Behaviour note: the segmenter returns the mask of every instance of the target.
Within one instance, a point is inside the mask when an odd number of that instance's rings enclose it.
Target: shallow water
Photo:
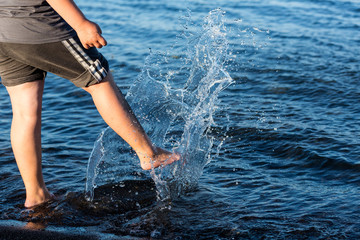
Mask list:
[[[10,147],[9,132],[11,121],[11,108],[5,89],[0,87],[0,159],[1,163],[0,200],[0,219],[25,221],[65,229],[80,228],[92,234],[111,238],[116,236],[149,237],[171,239],[242,239],[276,238],[285,239],[319,238],[348,239],[359,237],[360,227],[360,142],[359,123],[360,119],[359,56],[360,2],[347,0],[307,1],[190,1],[99,1],[89,6],[82,0],[77,3],[93,20],[99,23],[109,44],[102,52],[108,58],[118,86],[125,93],[146,128],[157,143],[179,150],[188,157],[185,171],[175,172],[175,180],[170,184],[162,182],[174,173],[172,168],[151,173],[142,171],[133,153],[108,130],[105,141],[96,140],[106,127],[93,106],[89,96],[68,82],[53,75],[48,75],[44,97],[43,124],[43,151],[44,175],[49,188],[61,198],[33,212],[22,209],[25,193]],[[189,82],[196,53],[201,56],[197,66],[204,65],[206,57],[194,47],[208,25],[204,19],[217,7],[226,12],[220,22],[226,41],[219,44],[227,47],[224,61],[216,60],[232,79],[230,86],[224,85],[220,92],[196,95],[201,82]],[[97,160],[95,141],[106,148],[105,160],[96,169],[95,188],[92,203],[85,200],[85,186],[90,155]],[[197,102],[193,96],[215,96],[214,110],[192,121],[191,113],[196,113]],[[156,91],[157,96],[167,91],[169,95],[161,97],[161,102],[152,104],[137,97],[150,95],[138,93],[142,87]],[[164,107],[184,107],[185,113],[169,114]],[[186,136],[201,138],[192,138],[199,146],[186,145]],[[189,123],[205,128],[198,132],[184,123]],[[212,69],[206,68],[193,79],[199,79]],[[177,99],[178,92],[188,93],[188,98]],[[198,177],[190,178],[192,169],[197,170]],[[211,43],[204,41],[199,46],[209,47]],[[164,196],[167,201],[156,200]]]

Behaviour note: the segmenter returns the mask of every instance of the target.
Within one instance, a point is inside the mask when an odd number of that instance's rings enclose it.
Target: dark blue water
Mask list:
[[[180,239],[352,239],[360,238],[360,89],[360,50],[360,2],[355,0],[299,1],[189,1],[98,1],[91,4],[82,0],[77,2],[89,18],[99,23],[109,44],[102,52],[108,58],[117,84],[128,98],[147,130],[157,143],[179,150],[187,156],[187,164],[171,169],[151,173],[142,171],[133,153],[107,129],[99,140],[99,135],[106,127],[87,94],[67,81],[53,75],[48,75],[44,97],[43,122],[43,154],[44,176],[50,190],[61,198],[33,212],[24,210],[25,191],[12,154],[9,138],[11,119],[11,106],[4,87],[0,87],[0,197],[0,219],[4,222],[12,220],[30,223],[52,230],[86,233],[109,239],[118,237]],[[104,160],[93,171],[97,177],[93,178],[87,172],[88,163],[94,158],[101,159],[95,154],[98,149],[106,149]],[[90,176],[95,183],[92,203],[86,200],[85,185]],[[199,91],[216,80],[206,92]],[[232,78],[227,82],[226,73]]]

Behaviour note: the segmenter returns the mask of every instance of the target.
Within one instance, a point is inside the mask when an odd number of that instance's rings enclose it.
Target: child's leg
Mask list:
[[[158,147],[154,146],[149,138],[136,118],[127,102],[117,87],[113,80],[111,73],[110,72],[103,82],[91,86],[84,89],[91,94],[95,104],[99,112],[107,124],[132,147],[137,154],[140,160],[141,166],[143,169],[148,170],[152,167],[158,167],[162,165],[166,165],[180,159],[180,154],[172,153]]]
[[[41,118],[42,96],[44,85],[44,81],[40,80],[38,81],[26,83],[12,87],[6,87],[12,103],[13,117],[11,129],[11,142],[16,161],[26,189],[26,196],[25,207],[31,207],[52,198],[46,187],[43,179],[41,163]]]

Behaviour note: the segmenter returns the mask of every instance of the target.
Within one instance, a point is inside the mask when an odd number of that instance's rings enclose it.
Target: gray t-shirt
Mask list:
[[[67,39],[76,35],[75,31],[59,16],[56,11],[51,8],[45,0],[0,0],[0,42],[35,44],[47,43],[61,41]]]

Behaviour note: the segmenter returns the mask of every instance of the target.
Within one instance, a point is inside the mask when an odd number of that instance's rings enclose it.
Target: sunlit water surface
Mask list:
[[[59,196],[58,200],[29,212],[22,207],[25,197],[24,188],[12,154],[9,138],[11,119],[11,107],[4,87],[0,87],[0,160],[1,164],[0,189],[0,218],[2,223],[12,220],[32,223],[52,230],[83,233],[110,239],[124,236],[137,238],[148,237],[168,239],[352,239],[360,237],[360,90],[358,82],[360,78],[359,33],[360,2],[347,0],[305,1],[184,1],[98,1],[90,4],[82,0],[77,2],[87,15],[101,26],[110,45],[100,51],[108,58],[117,84],[124,93],[144,127],[156,144],[180,152],[184,157],[176,164],[151,171],[142,171],[134,153],[101,119],[87,94],[67,81],[51,74],[47,78],[44,96],[43,119],[43,156],[44,176],[50,190]]]

